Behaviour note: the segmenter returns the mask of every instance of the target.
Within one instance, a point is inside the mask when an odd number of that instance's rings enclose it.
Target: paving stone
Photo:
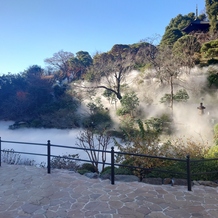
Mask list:
[[[196,217],[218,217],[218,187],[212,187],[200,185],[192,187],[193,191],[188,193],[186,186],[157,185],[147,184],[139,182],[119,181],[115,181],[115,185],[111,185],[109,180],[91,179],[74,172],[66,170],[52,170],[51,174],[47,174],[47,170],[30,166],[24,166],[8,165],[3,163],[0,169],[0,218],[69,218],[73,217],[96,218],[128,218],[155,217],[159,218]]]
[[[26,203],[28,204],[24,204],[22,207],[22,209],[25,213],[32,214],[37,210],[39,210],[41,207],[37,205]]]

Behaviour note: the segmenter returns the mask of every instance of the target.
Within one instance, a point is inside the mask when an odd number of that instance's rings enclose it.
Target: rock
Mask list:
[[[176,185],[187,186],[187,180],[185,179],[181,179],[173,178],[171,181],[171,185]]]
[[[91,179],[95,179],[99,178],[99,175],[95,172],[96,173],[89,172],[87,173],[84,174],[84,175],[89,178]]]
[[[104,175],[100,175],[100,178],[103,180],[110,179],[111,178],[111,174],[102,174]]]
[[[162,185],[162,179],[160,178],[144,178],[143,177],[142,182],[150,184],[158,185]]]
[[[193,183],[193,185],[199,186],[200,185],[199,182],[194,180]]]
[[[198,181],[199,185],[201,185],[213,187],[218,187],[218,184],[214,182],[210,181]]]
[[[172,183],[172,179],[170,178],[165,178],[163,181],[164,186],[165,185],[168,185]]]
[[[131,175],[115,175],[115,181],[130,182],[139,182],[139,178],[137,176]]]

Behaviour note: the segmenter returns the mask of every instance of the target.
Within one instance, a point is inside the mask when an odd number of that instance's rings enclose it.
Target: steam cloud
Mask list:
[[[186,88],[190,98],[187,102],[179,103],[175,103],[173,112],[173,116],[175,123],[175,136],[180,137],[185,136],[193,139],[202,140],[212,145],[213,141],[213,127],[217,121],[218,113],[215,106],[218,102],[218,94],[217,90],[213,90],[211,94],[203,91],[206,84],[206,80],[208,68],[195,68],[191,70],[190,75],[184,74],[179,77],[183,81],[179,86],[175,86],[175,91],[183,88]],[[160,99],[165,94],[170,92],[169,87],[165,86],[163,87],[154,76],[153,72],[149,71],[142,73],[133,70],[125,79],[125,83],[129,85],[127,90],[131,90],[135,91],[140,101],[141,117],[145,119],[152,117],[157,117],[165,113],[171,113],[170,108],[165,105],[160,103]],[[30,128],[26,129],[8,130],[8,126],[14,123],[10,121],[0,121],[0,136],[3,140],[14,141],[45,143],[50,139],[52,144],[61,145],[75,146],[77,137],[80,131],[77,129],[68,130],[48,129],[34,129]],[[108,108],[114,122],[116,122],[118,127],[119,119],[116,115],[116,110],[115,106],[110,104],[107,99],[102,96],[104,90],[98,89],[96,97],[101,97],[103,105]],[[38,148],[28,145],[22,145],[18,148],[16,144],[11,145],[2,143],[2,149],[9,149],[13,148],[15,150],[30,152],[38,151]],[[88,158],[85,152],[77,150],[58,149],[52,148],[52,153],[56,155],[75,154],[79,153],[81,158]],[[206,108],[203,116],[199,115],[199,112],[197,108],[202,102]],[[87,92],[83,92],[86,99],[81,107],[85,109],[85,104],[91,99],[87,97]],[[33,158],[38,162],[43,161],[46,159],[38,156]],[[46,153],[46,147],[42,147],[39,152]],[[117,108],[121,105],[117,102]]]

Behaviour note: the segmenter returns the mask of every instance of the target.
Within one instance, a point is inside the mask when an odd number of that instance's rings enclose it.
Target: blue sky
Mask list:
[[[15,73],[22,72],[30,66],[36,64],[45,67],[44,60],[46,58],[52,57],[54,53],[62,50],[75,53],[82,50],[87,51],[93,56],[97,51],[102,52],[107,52],[116,44],[132,44],[148,37],[152,37],[156,34],[163,35],[165,28],[169,23],[171,19],[175,17],[179,14],[187,14],[195,11],[197,3],[199,12],[203,11],[205,7],[205,0],[107,0],[0,0],[0,27],[1,31],[0,38],[0,74]]]

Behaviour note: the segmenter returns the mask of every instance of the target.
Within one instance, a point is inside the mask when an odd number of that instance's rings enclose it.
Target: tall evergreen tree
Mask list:
[[[218,30],[217,17],[218,19],[218,0],[205,0],[206,7],[206,11],[210,22],[210,32],[214,33],[215,32]]]

